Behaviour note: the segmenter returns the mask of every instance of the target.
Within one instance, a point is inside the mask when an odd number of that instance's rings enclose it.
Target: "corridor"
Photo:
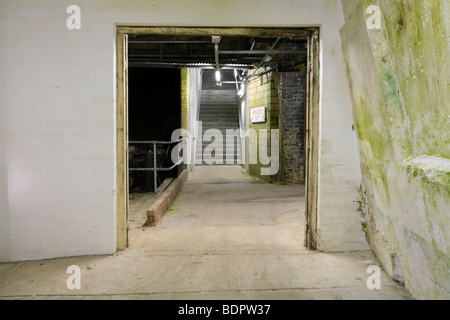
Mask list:
[[[197,166],[190,175],[182,190],[160,223],[155,227],[140,227],[129,229],[130,247],[113,255],[76,257],[0,264],[0,299],[217,299],[397,299],[411,299],[405,289],[392,280],[382,271],[380,289],[369,290],[365,284],[369,276],[366,272],[369,265],[378,265],[371,251],[347,253],[322,253],[305,249],[303,245],[304,237],[304,189],[302,185],[267,183],[246,174],[240,166]],[[66,282],[70,275],[65,272],[70,265],[80,266],[80,289],[68,289]]]

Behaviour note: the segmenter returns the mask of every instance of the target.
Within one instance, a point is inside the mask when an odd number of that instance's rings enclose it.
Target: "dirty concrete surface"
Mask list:
[[[84,256],[0,264],[0,299],[35,299],[168,300],[307,300],[313,299],[344,300],[362,299],[367,300],[407,300],[412,299],[403,286],[393,281],[382,270],[380,289],[369,290],[366,283],[370,275],[366,272],[369,265],[379,265],[371,251],[339,253],[325,253],[306,250],[304,246],[304,185],[269,184],[248,176],[240,166],[197,166],[159,225],[152,227],[141,227],[136,223],[129,231],[129,248],[111,255],[95,256]],[[69,289],[66,282],[71,275],[67,273],[67,268],[72,265],[80,266],[80,289]]]

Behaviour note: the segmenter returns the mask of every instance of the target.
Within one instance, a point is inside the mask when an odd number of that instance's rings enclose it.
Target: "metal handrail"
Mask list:
[[[127,143],[132,144],[166,144],[171,144],[178,143],[183,141],[183,139],[178,139],[180,140],[166,141],[130,141]]]
[[[157,172],[160,171],[169,171],[179,165],[183,162],[183,159],[181,159],[176,163],[169,168],[160,168],[156,167],[157,162],[156,155],[156,147],[159,143],[159,145],[163,144],[168,145],[183,142],[183,138],[178,140],[168,141],[129,141],[128,144],[152,144],[153,146],[153,168],[129,168],[129,171],[153,171],[154,173],[154,196],[157,197]]]

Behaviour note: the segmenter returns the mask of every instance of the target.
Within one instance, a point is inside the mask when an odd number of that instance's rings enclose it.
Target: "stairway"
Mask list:
[[[196,157],[196,164],[238,164],[241,160],[241,151],[240,140],[238,131],[239,125],[238,102],[235,84],[223,84],[221,87],[216,85],[215,70],[203,70],[202,83],[202,92],[200,105],[199,120],[201,123],[201,129],[202,135],[197,142]],[[221,70],[221,81],[235,81],[233,70]],[[215,144],[215,135],[222,135],[222,144]],[[212,155],[211,161],[201,156],[210,154]],[[234,135],[227,134],[227,129],[232,129]],[[215,129],[219,131],[212,131],[209,129]]]

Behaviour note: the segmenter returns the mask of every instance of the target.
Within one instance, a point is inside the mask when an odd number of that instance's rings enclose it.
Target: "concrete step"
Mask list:
[[[235,144],[229,143],[225,143],[225,141],[222,145],[222,148],[225,150],[240,150],[240,143],[233,143]],[[212,142],[208,142],[206,141],[201,144],[197,144],[196,150],[204,149],[206,147],[210,145],[211,145]]]
[[[240,146],[233,148],[226,148],[224,145],[223,148],[218,147],[218,150],[216,149],[217,152],[224,152],[225,154],[228,153],[236,153],[234,154],[240,153]],[[201,147],[196,148],[196,153],[202,153],[206,148],[210,146],[211,145],[207,144]]]
[[[206,130],[211,129],[217,129],[224,133],[225,134],[227,129],[237,130],[238,128],[238,122],[234,121],[219,121],[217,122],[203,122],[202,124],[202,128],[203,134]]]
[[[219,104],[226,105],[232,105],[237,106],[237,104],[236,100],[221,100],[210,98],[206,99],[202,99],[201,102],[202,105],[209,104],[207,105],[215,106]]]
[[[216,151],[219,152],[219,151],[224,154],[239,154],[240,152],[240,148],[234,149],[230,149],[222,148],[220,151],[220,147],[218,151],[216,148]],[[198,149],[196,150],[196,154],[203,154],[203,153],[208,145],[207,145],[202,148],[203,149]]]
[[[218,101],[216,100],[212,102],[205,101],[201,101],[200,105],[201,105],[202,108],[210,108],[208,107],[214,108],[218,107],[218,104],[223,106],[225,108],[233,108],[237,109],[238,105],[236,102],[237,101]]]
[[[199,118],[202,119],[208,120],[211,119],[211,120],[218,119],[239,119],[239,116],[236,110],[230,110],[233,112],[220,112],[220,114],[213,112],[208,112],[200,113]]]
[[[229,162],[228,163],[226,159],[222,159],[221,162],[217,162],[213,161],[212,163],[208,163],[204,161],[196,160],[195,163],[197,165],[226,165],[239,164],[243,164],[243,163],[241,159],[235,159]]]
[[[235,118],[239,119],[238,112],[237,114],[236,110],[232,110],[226,111],[228,110],[223,110],[217,109],[219,110],[208,110],[204,112],[200,112],[199,117],[199,119],[223,119],[221,118],[231,119]]]
[[[235,92],[231,92],[226,91],[222,92],[214,92],[206,93],[202,94],[201,99],[202,102],[209,102],[214,103],[221,102],[236,103],[237,101],[237,96]]]
[[[200,121],[202,119],[208,120],[221,119],[239,119],[239,117],[236,111],[234,110],[231,112],[224,112],[219,110],[216,112],[208,112],[200,113],[199,117]]]
[[[227,153],[215,153],[217,154],[211,153],[212,155],[212,157],[221,157],[225,158],[227,157]],[[229,157],[235,159],[237,159],[241,157],[241,155],[237,153],[233,153],[235,154],[228,154]],[[203,158],[206,154],[207,153],[196,153],[196,159],[199,159],[201,157]]]
[[[200,111],[199,115],[206,114],[215,114],[217,115],[218,113],[223,114],[238,114],[238,109],[236,105],[235,105],[231,107],[220,105],[219,104],[215,107],[209,106],[205,106],[201,105],[200,107]]]
[[[236,153],[216,152],[218,153],[214,153],[218,156],[222,156],[226,157],[228,155],[232,157],[240,157],[240,153],[234,152]],[[197,154],[196,152],[196,157],[199,157],[201,155],[205,155],[205,153],[203,152],[198,152]],[[212,153],[213,155],[215,154],[213,153]]]
[[[223,163],[212,163],[212,164],[204,162],[196,162],[195,165],[200,166],[218,165],[240,165],[244,163],[240,160],[238,160],[230,163],[226,163],[226,161],[223,161]]]
[[[222,135],[222,139],[224,143],[227,141],[233,141],[237,139],[237,138],[234,137],[238,137],[239,139],[239,137],[238,133],[237,135],[234,134],[236,131],[231,132],[227,135],[226,129],[221,130],[219,129]],[[202,132],[203,136],[202,140],[206,141],[210,141],[215,138],[216,138],[216,135],[214,134],[208,134],[211,133],[206,131]],[[229,139],[231,140],[226,140]],[[212,130],[211,128],[210,130]]]
[[[213,156],[212,155],[211,160],[215,160],[217,159],[221,160],[225,163],[227,160],[227,158],[222,156]],[[235,161],[241,161],[241,158],[239,157],[235,157],[233,158],[228,158],[228,160]],[[200,158],[201,159],[203,163],[206,159],[198,157],[196,157],[195,163],[200,162]]]
[[[237,121],[229,121],[225,120],[214,122],[216,121],[209,121],[199,120],[203,122],[202,123],[201,128],[203,133],[204,132],[209,129],[218,129],[222,131],[222,129],[224,134],[226,129],[230,129],[234,130],[239,129],[239,122]]]
[[[222,140],[224,144],[228,142],[228,144],[232,143],[233,141],[240,140],[240,137],[237,135],[233,135],[230,133],[227,137],[225,129],[224,131],[221,131],[222,135]],[[214,135],[203,134],[202,141],[203,139],[203,143],[209,143],[214,139],[217,137]]]
[[[237,110],[233,110],[215,109],[209,109],[201,111],[200,110],[199,119],[201,119],[202,118],[211,119],[218,118],[216,119],[227,118],[238,118],[239,116]]]
[[[217,119],[211,118],[203,118],[198,119],[203,122],[202,123],[203,127],[212,125],[213,127],[215,123],[216,124],[223,126],[229,126],[229,128],[238,128],[239,126],[239,119],[227,118],[223,118],[219,116]]]
[[[233,143],[235,144],[228,143],[230,144],[223,143],[222,146],[222,150],[231,151],[240,151],[241,147],[240,148],[240,143]],[[197,152],[198,152],[205,149],[206,147],[210,146],[212,142],[203,142],[203,144],[197,144],[196,151]]]
[[[216,80],[214,76],[214,81],[212,82],[207,82],[202,84],[202,90],[232,90],[236,91],[236,86],[234,77],[232,78],[222,78],[221,81],[226,82],[231,81],[234,83],[222,83],[222,86],[218,86]]]
[[[199,120],[202,121],[202,134],[204,135],[207,130],[212,129],[217,129],[222,133],[223,137],[222,149],[216,150],[217,154],[213,153],[213,157],[221,159],[222,164],[227,164],[227,155],[233,159],[232,164],[242,164],[241,155],[240,139],[226,135],[227,129],[231,129],[234,133],[239,127],[239,110],[237,100],[236,88],[235,85],[224,85],[221,87],[216,86],[215,74],[215,70],[205,70],[203,73],[203,83],[200,107]],[[198,141],[196,151],[196,164],[201,164],[205,165],[208,164],[201,160],[204,153],[205,148],[209,146],[213,141]],[[231,70],[222,71],[222,81],[234,81],[234,72]]]
[[[212,118],[201,118],[198,120],[202,122],[202,127],[205,128],[220,126],[221,127],[233,129],[239,128],[239,119],[229,118],[222,118],[220,117],[216,119]]]
[[[227,130],[232,130],[235,132],[240,129],[238,127],[236,124],[232,125],[224,125],[220,124],[212,125],[206,125],[202,124],[202,131],[203,135],[207,130],[214,129],[216,129],[220,131],[225,136],[227,132]]]
[[[227,156],[234,159],[239,158],[241,158],[241,154],[237,153],[228,153],[230,154],[224,153],[215,153],[217,154],[207,152],[205,153],[196,153],[196,159],[199,159],[200,157],[204,158],[208,155],[211,154],[212,157],[222,157],[226,158]]]
[[[215,120],[207,119],[198,119],[203,122],[202,123],[202,128],[203,130],[211,128],[235,129],[239,129],[239,122],[238,120],[230,119],[222,119],[214,121]]]

